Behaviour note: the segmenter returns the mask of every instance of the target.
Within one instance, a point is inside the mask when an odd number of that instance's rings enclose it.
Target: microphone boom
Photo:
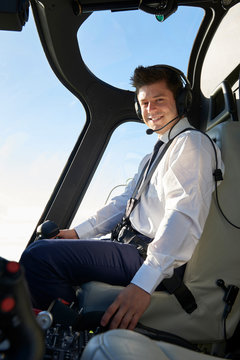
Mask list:
[[[178,114],[176,117],[171,120],[166,124],[160,128],[155,130],[151,129],[147,129],[146,132],[146,134],[150,135],[154,133],[155,132],[162,130],[164,128],[172,122],[178,118],[180,118],[180,117]]]

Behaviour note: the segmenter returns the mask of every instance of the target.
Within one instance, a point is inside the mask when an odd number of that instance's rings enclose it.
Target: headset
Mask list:
[[[178,92],[175,99],[178,116],[179,118],[189,113],[192,103],[192,91],[191,84],[182,71],[172,66],[159,64],[161,65],[155,65],[151,67],[155,68],[161,70],[161,69],[165,69],[169,70],[173,72],[178,76],[181,81],[183,85],[183,86]],[[135,94],[135,108],[137,115],[140,120],[143,120],[141,110],[141,108],[137,98],[137,94]]]

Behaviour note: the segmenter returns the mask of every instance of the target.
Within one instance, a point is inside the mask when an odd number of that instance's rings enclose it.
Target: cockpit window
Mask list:
[[[32,16],[22,32],[14,32],[0,31],[0,96],[1,100],[0,115],[0,126],[1,132],[0,153],[0,242],[1,256],[12,260],[18,260],[28,241],[42,213],[81,130],[85,124],[86,114],[81,104],[58,80],[52,71],[44,55]]]
[[[240,24],[239,17],[240,19],[240,5],[239,3],[232,7],[223,19],[212,41],[205,58],[203,65],[201,79],[201,89],[204,95],[208,97],[212,94],[214,90],[239,64],[240,52],[239,42]]]
[[[146,126],[141,123],[128,122],[121,125],[115,130],[113,134],[106,150],[95,174],[76,214],[70,227],[74,227],[93,214],[100,208],[106,204],[108,200],[122,193],[128,183],[136,172],[137,172],[139,163],[146,154],[151,153],[156,140],[156,136],[146,136]]]
[[[131,89],[129,79],[135,67],[139,65],[166,64],[174,66],[179,68],[186,73],[187,69],[188,61],[193,44],[195,38],[204,14],[202,9],[195,7],[187,7],[183,6],[178,8],[177,12],[175,13],[162,23],[158,22],[154,16],[140,11],[117,12],[111,13],[110,11],[96,12],[91,15],[80,28],[78,33],[78,37],[80,49],[83,59],[90,70],[98,77],[102,80],[115,86],[124,89]]]

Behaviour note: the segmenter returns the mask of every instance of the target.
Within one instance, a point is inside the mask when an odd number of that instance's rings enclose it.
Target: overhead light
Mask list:
[[[150,3],[146,3],[146,1],[144,0],[140,0],[139,7],[139,9],[151,14],[154,14],[157,20],[161,22],[162,22],[176,11],[178,7],[177,4],[177,0],[161,0],[157,2]]]

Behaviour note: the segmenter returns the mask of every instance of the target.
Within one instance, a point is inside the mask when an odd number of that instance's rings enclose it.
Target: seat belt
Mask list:
[[[133,193],[131,198],[129,200],[127,206],[125,215],[125,219],[129,219],[131,213],[140,200],[140,198],[144,190],[148,184],[155,170],[166,152],[170,145],[174,139],[173,137],[172,139],[168,141],[163,149],[159,155],[155,160],[152,165],[150,169],[148,167],[148,161],[145,165],[143,169]]]
[[[169,293],[170,294],[174,294],[176,298],[184,310],[189,314],[191,314],[197,307],[197,305],[194,297],[190,290],[188,288],[183,281],[175,272],[171,278],[165,278],[162,282],[163,285]]]

